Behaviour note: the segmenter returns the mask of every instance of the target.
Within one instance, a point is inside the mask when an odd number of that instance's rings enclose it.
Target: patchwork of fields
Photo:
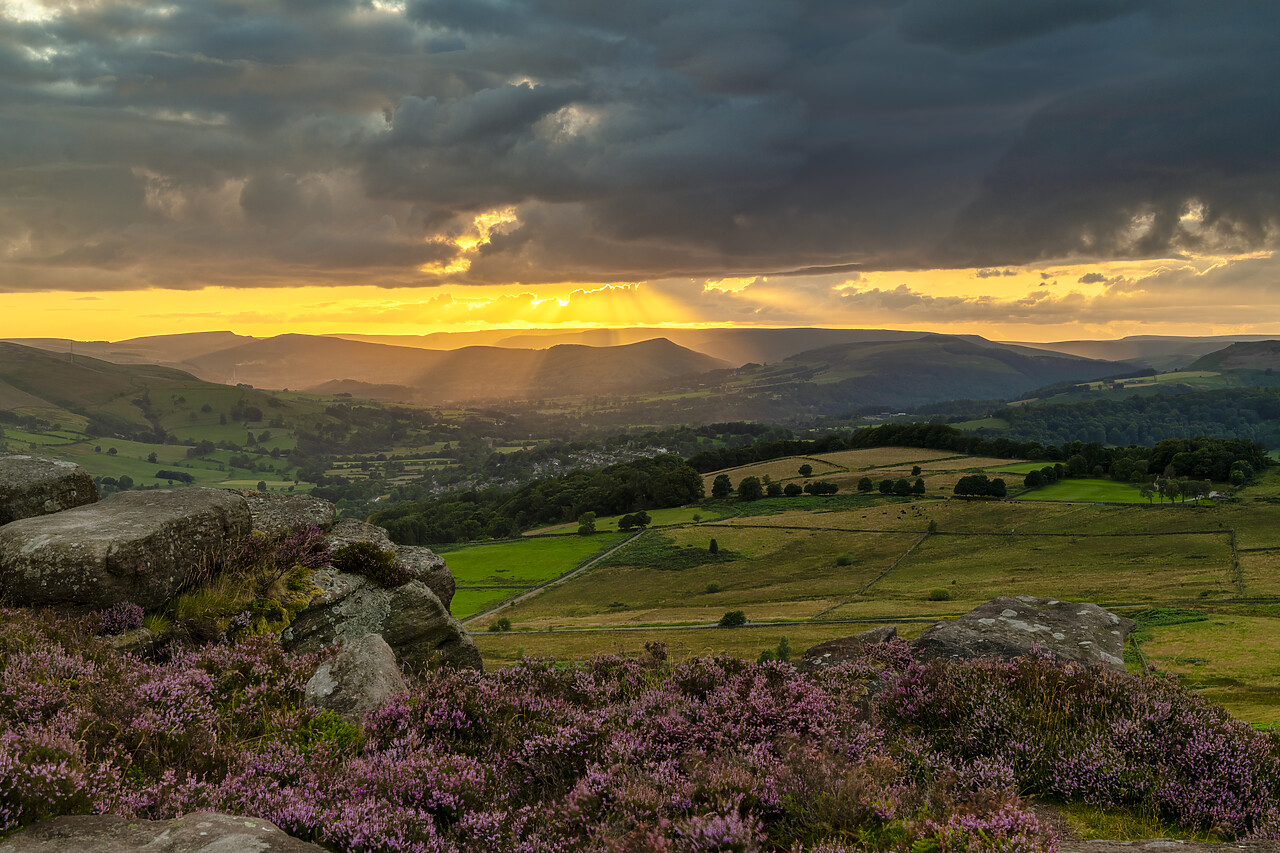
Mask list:
[[[814,458],[857,470],[858,477],[920,465],[938,485],[923,497],[905,498],[860,494],[715,502],[654,517],[654,525],[602,560],[599,556],[622,541],[622,534],[570,535],[456,548],[445,553],[460,585],[453,612],[469,621],[488,665],[501,665],[523,654],[574,658],[600,651],[635,650],[660,639],[676,654],[719,652],[754,657],[786,637],[797,654],[814,643],[890,622],[908,637],[940,618],[959,615],[997,595],[1027,594],[1090,601],[1131,614],[1154,608],[1182,608],[1208,615],[1200,621],[1143,628],[1139,643],[1149,665],[1177,674],[1254,723],[1280,722],[1280,651],[1260,639],[1280,627],[1280,510],[1280,473],[1272,473],[1225,505],[1092,503],[1066,496],[1049,500],[969,501],[942,497],[960,476],[998,464],[995,460],[947,456],[910,449],[883,448]],[[474,616],[584,564],[582,573],[491,614]],[[734,481],[769,467],[798,469],[799,458],[735,469]],[[743,628],[714,627],[722,615],[742,610],[750,622]],[[510,620],[512,631],[488,632],[497,619]],[[1062,487],[1105,481],[1065,481]]]

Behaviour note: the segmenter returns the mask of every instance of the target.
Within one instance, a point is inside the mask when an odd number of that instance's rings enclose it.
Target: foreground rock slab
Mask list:
[[[816,671],[836,666],[857,659],[864,654],[868,646],[887,642],[897,637],[897,630],[895,625],[884,625],[850,636],[824,642],[807,649],[797,665],[802,671]]]
[[[334,711],[350,722],[359,723],[368,712],[378,707],[397,694],[407,690],[407,685],[399,669],[394,652],[382,637],[376,634],[370,634],[356,640],[345,643],[334,658],[320,665],[304,689],[304,703],[308,706]]]
[[[99,493],[91,475],[79,465],[68,461],[26,454],[0,454],[0,525],[21,519],[45,515],[97,502]]]
[[[0,592],[13,604],[51,606],[75,612],[101,609],[120,602],[133,602],[149,610],[165,603],[184,586],[223,564],[231,551],[246,539],[251,531],[249,511],[243,497],[233,492],[213,489],[187,488],[178,490],[127,491],[100,502],[45,516],[17,520],[0,528]]]
[[[142,850],[151,853],[325,853],[325,848],[289,836],[273,824],[260,819],[204,812],[164,821],[134,820],[108,815],[63,816],[40,822],[0,840],[0,853],[64,853],[69,850],[91,853],[135,853]]]
[[[313,651],[334,644],[339,640],[355,641],[369,634],[379,634],[392,649],[400,665],[412,671],[419,671],[442,664],[462,668],[482,669],[481,657],[468,632],[426,584],[413,580],[392,589],[384,589],[362,576],[343,573],[331,566],[314,572],[311,580],[320,590],[307,607],[295,617],[281,638],[286,649],[292,651]]]
[[[253,528],[274,535],[287,533],[297,527],[314,526],[326,531],[336,523],[336,509],[333,503],[309,495],[268,493],[246,491],[241,493],[248,505]]]
[[[1008,659],[1031,654],[1035,648],[1064,661],[1101,665],[1124,672],[1123,652],[1125,638],[1133,630],[1135,623],[1090,603],[1076,603],[1024,596],[997,598],[952,621],[938,623],[911,643],[919,659],[959,659],[981,657]]]

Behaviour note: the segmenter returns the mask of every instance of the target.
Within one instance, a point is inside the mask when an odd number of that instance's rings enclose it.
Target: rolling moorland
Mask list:
[[[266,815],[296,835],[356,850],[372,832],[387,849],[427,849],[439,839],[467,850],[530,834],[572,848],[584,813],[619,845],[637,844],[656,807],[678,837],[797,850],[836,837],[887,851],[912,841],[1048,849],[1051,836],[1010,789],[1064,804],[1074,830],[1096,838],[1181,834],[1203,839],[1272,832],[1269,793],[1238,790],[1223,776],[1194,783],[1205,797],[1173,796],[1160,786],[1242,754],[1251,779],[1272,778],[1264,734],[1231,723],[1217,707],[1267,733],[1280,724],[1279,653],[1267,642],[1280,617],[1279,469],[1266,466],[1265,446],[1189,439],[1167,409],[1130,410],[1133,429],[1159,436],[1142,447],[1111,447],[1104,407],[1164,404],[1220,428],[1263,428],[1275,391],[1267,386],[1266,345],[1177,374],[1131,362],[1089,381],[1096,363],[1067,359],[1035,362],[1044,374],[1017,373],[1027,355],[954,337],[832,343],[788,364],[727,369],[722,378],[796,404],[788,389],[820,385],[848,410],[875,371],[894,365],[925,383],[958,386],[960,374],[929,370],[930,355],[966,368],[976,389],[998,363],[1036,394],[994,402],[975,420],[934,413],[935,424],[864,429],[877,418],[815,416],[797,428],[725,422],[666,430],[635,415],[672,402],[667,392],[592,398],[577,393],[523,409],[395,406],[338,394],[210,383],[173,368],[0,345],[6,447],[81,460],[111,490],[187,483],[316,493],[380,522],[454,502],[495,508],[520,497],[528,524],[465,531],[458,542],[434,541],[458,583],[451,610],[472,629],[492,678],[443,673],[424,676],[407,701],[357,728],[296,707],[302,664],[251,638],[128,670],[73,624],[14,617],[0,631],[0,649],[57,644],[62,658],[9,657],[14,696],[28,685],[89,724],[87,737],[64,744],[52,730],[31,735],[79,775],[39,789],[40,761],[10,766],[26,793],[4,820],[95,808],[158,816],[210,806]],[[809,680],[768,661],[793,659],[811,644],[891,623],[908,639],[997,595],[1025,594],[1094,602],[1137,621],[1125,663],[1154,677],[1095,676],[1069,686],[1048,662],[914,671],[895,644],[835,680]],[[205,736],[156,737],[129,697],[156,690],[194,710]],[[1018,437],[1017,413],[1075,413],[1081,433],[1053,448]],[[1105,695],[1112,712],[1161,734],[1144,753],[1114,742],[1118,730],[1091,719],[1087,697]],[[649,708],[670,734],[663,748],[616,761],[637,707]],[[818,730],[841,756],[878,742],[911,765],[843,762],[799,744]],[[1000,780],[979,782],[983,806],[928,785],[999,765]],[[880,671],[900,680],[866,717],[857,684]],[[960,498],[956,487],[975,478],[1003,481],[1008,499]],[[1049,751],[1025,765],[1020,739],[1090,746],[1078,755]],[[631,416],[632,436],[586,427],[601,412]],[[845,783],[881,794],[886,814],[863,813]],[[753,696],[751,719],[710,701],[720,694]],[[709,762],[664,777],[663,762],[689,751]],[[982,755],[960,748],[994,718],[1008,737],[984,736]],[[166,787],[163,768],[182,765],[205,781]],[[89,760],[129,754],[132,775]],[[700,823],[673,805],[691,798],[708,817]],[[1115,771],[1125,777],[1102,789],[1086,780]],[[1184,736],[1204,746],[1199,753],[1173,744]],[[644,485],[629,494],[608,491],[619,482]],[[763,763],[740,764],[742,743]],[[81,683],[104,697],[86,705]],[[1150,381],[1158,393],[1125,395]],[[1052,772],[1069,761],[1081,777]],[[670,720],[698,721],[672,732]]]

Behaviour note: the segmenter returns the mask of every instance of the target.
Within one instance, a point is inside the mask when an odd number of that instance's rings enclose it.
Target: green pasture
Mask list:
[[[602,535],[531,538],[473,545],[443,547],[435,549],[444,556],[458,586],[483,585],[512,585],[533,587],[551,580],[571,570],[596,552],[603,551],[625,540],[627,534],[614,533]]]
[[[1132,484],[1100,479],[1069,479],[1059,481],[1053,484],[1031,490],[1018,496],[1017,500],[1081,501],[1115,503],[1148,503],[1148,500],[1141,495],[1139,489]],[[1158,498],[1153,497],[1151,502],[1158,502]]]
[[[1050,462],[1021,462],[1012,461],[987,467],[983,470],[990,473],[1007,474],[1015,474],[1024,476],[1033,471],[1038,471],[1047,466],[1052,467],[1054,463]]]
[[[1224,705],[1237,716],[1256,724],[1280,724],[1280,655],[1276,651],[1275,635],[1280,626],[1280,614],[1252,615],[1244,608],[1215,608],[1204,621],[1150,628],[1143,632],[1148,638],[1139,642],[1149,663],[1161,671],[1173,674],[1187,686]]]

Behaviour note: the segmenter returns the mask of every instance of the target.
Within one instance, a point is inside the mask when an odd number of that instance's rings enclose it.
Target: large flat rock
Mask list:
[[[284,534],[298,527],[315,526],[326,531],[336,523],[336,508],[331,502],[305,494],[286,494],[246,491],[242,493],[249,508],[253,528],[273,535]]]
[[[250,515],[243,497],[231,491],[188,487],[184,489],[122,492],[103,501],[54,514],[19,520],[0,527],[0,591],[14,604],[52,606],[76,612],[100,609],[128,600],[150,610],[165,603],[185,586],[205,574],[218,570],[250,533]]]
[[[170,820],[141,820],[109,815],[88,815],[64,816],[42,821],[0,840],[0,853],[136,853],[141,850],[150,853],[325,853],[326,848],[291,837],[270,822],[256,818],[201,812]]]
[[[1025,596],[997,598],[954,620],[939,623],[922,634],[911,644],[919,659],[958,659],[980,657],[1007,659],[1028,655],[1038,650],[1065,661],[1101,665],[1124,672],[1123,654],[1125,637],[1133,630],[1135,623],[1090,603],[1076,603]]]
[[[90,474],[80,466],[69,461],[25,454],[0,454],[0,525],[21,519],[54,513],[99,501],[99,492]]]

